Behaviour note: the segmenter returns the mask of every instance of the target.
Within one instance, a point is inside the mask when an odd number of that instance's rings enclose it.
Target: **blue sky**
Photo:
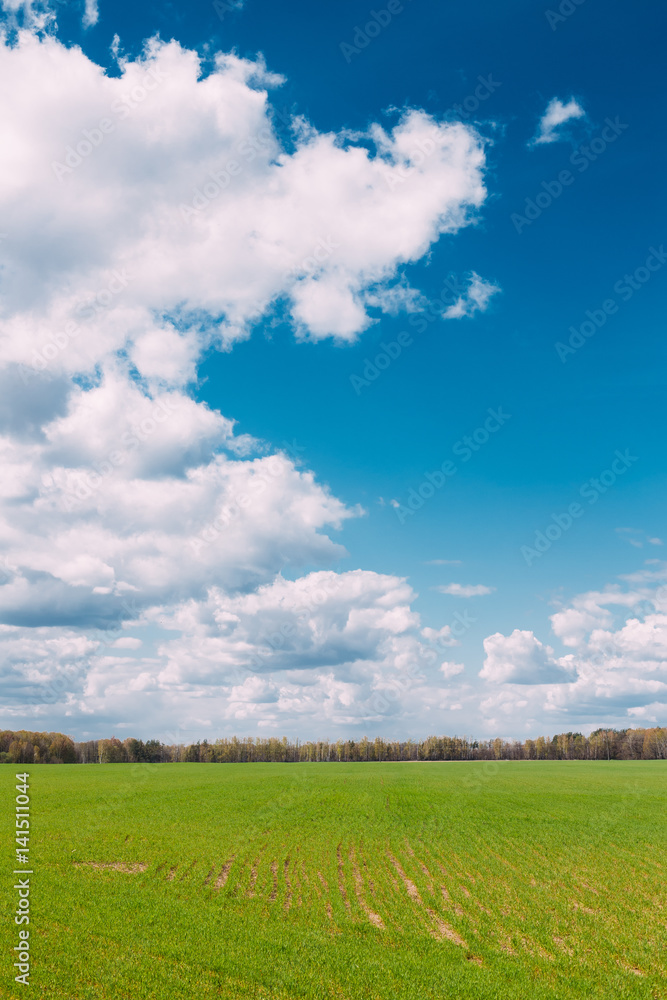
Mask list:
[[[371,9],[356,1],[321,7],[303,4],[133,5],[101,1],[99,8],[60,4],[16,14],[6,2],[3,86],[21,87],[37,109],[32,122],[6,116],[12,143],[5,169],[19,196],[22,171],[38,192],[34,212],[5,209],[2,286],[8,365],[28,365],[36,385],[35,351],[81,297],[111,286],[108,275],[130,265],[129,292],[112,292],[82,340],[48,361],[53,406],[35,417],[39,393],[21,393],[17,409],[42,427],[20,459],[8,417],[7,462],[40,471],[5,511],[7,723],[66,729],[76,735],[275,732],[304,737],[465,731],[481,737],[664,722],[665,680],[663,326],[660,302],[666,276],[659,43],[666,14],[656,4],[538,3],[427,5],[414,0]],[[110,455],[109,425],[164,398],[181,414],[133,452],[141,468],[126,462],[52,528],[58,543],[21,541],[20,533],[54,501],[53,490],[71,491]],[[246,512],[231,521],[236,541],[214,534],[216,553],[194,542],[233,496],[229,482],[281,451],[280,492],[245,536]],[[205,199],[185,237],[159,227],[188,204],[257,124],[259,112],[268,130],[265,149],[224,191]],[[102,120],[114,85],[120,95],[149,65],[166,67],[167,84],[142,94],[124,132],[116,120],[92,153],[67,162],[65,153]],[[346,594],[303,616],[275,657],[262,654],[282,612],[320,573]],[[267,243],[296,253],[298,276],[236,296],[254,266],[260,275]],[[288,197],[245,231],[234,213],[274,196],[279,157],[296,176]],[[383,130],[386,162],[398,165],[399,129],[412,122],[403,172],[382,183],[376,122]],[[20,139],[50,114],[42,75],[59,90],[42,148]],[[206,78],[229,84],[213,127]],[[185,500],[179,482],[207,480],[206,499]],[[303,150],[320,136],[320,151],[298,175]],[[201,59],[198,81],[184,71],[188,51]],[[336,232],[317,222],[302,246],[298,240],[321,210]],[[266,69],[252,78],[237,66],[255,64],[261,52]],[[260,230],[263,242],[256,266],[248,251]],[[24,290],[33,279],[41,289],[36,306]],[[214,63],[216,52],[234,52],[238,62]],[[168,540],[151,536],[151,514]],[[540,531],[550,544],[535,555]],[[181,57],[163,46],[175,38]]]

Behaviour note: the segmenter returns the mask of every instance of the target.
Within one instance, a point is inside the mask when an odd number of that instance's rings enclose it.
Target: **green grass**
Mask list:
[[[32,821],[32,971],[29,989],[13,983],[13,876],[5,876],[1,997],[43,996],[51,1000],[167,1000],[219,998],[226,1000],[326,1000],[546,1000],[580,998],[665,998],[666,851],[666,763],[650,761],[483,763],[29,766]],[[13,866],[14,765],[0,768],[5,872]]]

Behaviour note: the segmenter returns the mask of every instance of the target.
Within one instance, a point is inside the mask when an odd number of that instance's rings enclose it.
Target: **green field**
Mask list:
[[[43,996],[50,1000],[238,998],[374,1000],[598,998],[665,998],[667,763],[659,761],[597,762],[281,764],[41,765],[29,765],[32,830],[31,982],[27,988],[12,982],[15,895],[11,875],[5,876],[1,997]],[[19,766],[1,767],[5,872],[13,865],[14,773]]]

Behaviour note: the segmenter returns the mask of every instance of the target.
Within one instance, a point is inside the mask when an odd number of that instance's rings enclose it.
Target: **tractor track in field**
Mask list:
[[[338,875],[338,880],[339,890],[347,911],[349,914],[351,911],[351,907],[345,887],[343,861],[341,847],[341,843],[339,843],[337,847]]]
[[[286,886],[286,896],[284,906],[284,910],[287,911],[291,908],[292,900],[292,887],[289,870],[290,860],[290,856],[288,855],[284,862],[283,869]]]
[[[365,899],[363,892],[363,881],[360,869],[355,854],[354,847],[350,845],[349,855],[352,866],[355,891],[356,896],[360,906],[366,915],[370,923],[379,929],[385,930],[385,925],[382,917],[371,909]]]
[[[364,857],[362,860],[365,878],[371,897],[376,895],[375,885],[371,877],[371,873],[369,870],[367,859]]]
[[[270,901],[275,901],[278,891],[278,864],[275,860],[271,863],[272,883],[272,887],[271,892],[269,898]]]
[[[420,894],[413,881],[409,879],[407,875],[398,861],[390,852],[386,852],[390,861],[399,875],[410,898],[420,905],[424,905]]]
[[[218,891],[225,886],[228,878],[231,867],[236,856],[232,856],[223,866],[213,886],[214,890]]]
[[[400,913],[407,908],[417,919],[410,930],[462,949],[468,963],[483,964],[475,949],[475,941],[484,940],[498,954],[518,962],[521,954],[547,962],[576,960],[573,940],[565,927],[554,927],[547,943],[529,932],[514,885],[475,869],[466,859],[442,858],[426,844],[412,845],[407,838],[398,850],[385,849],[384,856],[367,857],[362,843],[337,843],[330,875],[309,864],[298,849],[273,857],[264,847],[247,855],[232,873],[237,855],[229,856],[223,864],[201,864],[201,858],[170,865],[166,860],[154,866],[146,862],[71,861],[74,868],[95,873],[109,872],[124,877],[140,874],[179,886],[186,882],[213,895],[226,887],[238,901],[255,899],[279,906],[284,913],[303,906],[319,911],[334,936],[344,933],[346,923],[366,921],[379,931],[404,933]],[[565,897],[571,913],[582,919],[605,916],[601,911],[585,904],[600,906],[601,891],[592,879],[584,882],[580,874]],[[637,976],[647,975],[638,963],[619,956],[617,961],[623,970]],[[524,921],[520,935],[508,933],[507,917]],[[454,928],[448,921],[448,913],[465,921]],[[336,914],[336,897],[340,908]]]
[[[269,877],[258,893],[257,888],[263,853],[262,849],[249,866],[247,861],[243,871],[250,871],[245,893],[241,889],[243,874],[239,874],[232,894],[252,898],[264,895],[270,903],[278,900],[281,872],[285,883],[284,912],[302,904],[301,888],[313,885],[310,892],[321,900],[334,933],[342,932],[335,925],[329,883],[320,870],[316,870],[316,879],[309,880],[303,857],[295,859],[290,854],[281,861],[274,859],[269,862]],[[358,904],[369,923],[379,930],[386,930],[386,920],[368,903],[367,891],[376,896],[367,859],[351,844],[345,858],[341,842],[336,849],[338,891],[349,917],[353,917],[351,903],[346,883],[345,864],[349,863],[351,871],[351,885]],[[388,850],[385,855],[390,863],[387,873],[397,892],[402,888],[414,905],[420,909],[428,919],[425,928],[430,935],[438,940],[446,940],[468,951],[468,945],[464,938],[431,907],[426,904],[418,888],[395,855]],[[227,884],[236,855],[232,855],[220,868],[214,865],[208,868],[200,886],[218,892]],[[126,874],[144,873],[149,867],[148,863],[110,862],[74,862],[75,867],[85,867],[97,870],[111,870]],[[425,891],[430,894],[437,889],[432,873],[406,840],[406,853],[420,869],[427,882]],[[168,882],[183,881],[196,867],[199,861],[195,860],[186,865],[171,865],[163,876]],[[460,917],[464,913],[451,899],[446,887],[439,887],[443,899]],[[165,871],[167,861],[156,868],[155,874]],[[391,874],[392,869],[398,875],[399,883]],[[459,887],[466,895],[470,895],[463,885]],[[503,951],[510,953],[510,947],[504,947]],[[480,906],[490,916],[490,910]],[[477,960],[472,956],[468,955],[469,960]],[[436,862],[441,871],[446,871]]]
[[[433,891],[433,877],[427,866],[415,852],[411,845],[406,837],[404,841],[407,852],[413,858],[415,862],[420,868],[422,872],[428,880],[427,892],[432,893]]]
[[[194,869],[198,863],[198,859],[193,860],[189,866],[183,873],[180,877],[179,881],[183,881]]]
[[[310,879],[309,879],[306,867],[305,861],[302,857],[299,862],[301,872],[301,876],[303,883],[305,887],[310,887]]]
[[[432,925],[429,929],[431,936],[441,940],[447,940],[460,947],[464,948],[469,952],[468,943],[459,935],[457,931],[448,924],[431,908],[425,904],[419,891],[414,883],[408,876],[398,860],[391,852],[387,852],[387,856],[402,880],[407,893],[411,900],[418,906],[424,909],[431,921]],[[481,959],[468,953],[468,960],[481,963]],[[432,884],[428,891],[432,891]],[[414,852],[409,852],[414,857]]]
[[[256,859],[252,866],[251,865],[250,878],[248,888],[245,894],[247,898],[254,898],[255,894],[255,887],[257,879],[259,863],[259,859]]]

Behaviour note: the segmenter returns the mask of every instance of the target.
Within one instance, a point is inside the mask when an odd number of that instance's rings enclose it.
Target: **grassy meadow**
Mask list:
[[[553,1000],[557,998],[666,998],[667,763],[659,761],[574,762],[281,764],[29,765],[32,818],[31,979],[29,988],[13,982],[14,907],[13,875],[4,878],[3,965],[0,997],[58,1000],[208,1000],[294,1000]],[[5,870],[14,868],[13,812],[15,764],[0,768]]]

